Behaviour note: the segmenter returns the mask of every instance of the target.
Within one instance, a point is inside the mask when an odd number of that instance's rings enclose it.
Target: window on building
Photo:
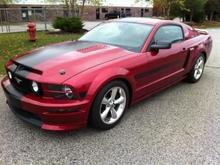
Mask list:
[[[27,21],[28,21],[29,18],[28,13],[28,8],[26,7],[21,7],[21,10],[22,20]]]
[[[149,12],[149,9],[147,8],[145,8],[145,13]]]
[[[39,14],[43,13],[43,11],[42,7],[32,7],[33,12],[35,13],[39,13]]]
[[[131,9],[130,8],[126,8],[125,12],[126,16],[131,16]]]
[[[63,11],[63,16],[66,17],[70,16],[69,15],[69,12],[65,7]]]
[[[102,8],[101,12],[102,10],[102,13],[108,13],[108,9],[106,8]]]
[[[126,8],[126,12],[130,12],[132,10],[130,8]]]

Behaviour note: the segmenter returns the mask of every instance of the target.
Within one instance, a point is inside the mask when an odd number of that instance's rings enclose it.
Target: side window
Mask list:
[[[168,25],[160,27],[158,31],[156,33],[154,37],[154,38],[153,42],[155,43],[166,42],[173,43],[178,41],[183,40],[183,32],[181,27],[176,25]]]

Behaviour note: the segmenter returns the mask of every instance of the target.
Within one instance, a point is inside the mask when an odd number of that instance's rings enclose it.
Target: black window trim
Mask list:
[[[147,49],[147,51],[150,51],[150,47],[156,34],[161,27],[168,26],[179,26],[181,28],[182,32],[182,39],[177,42],[181,42],[185,40],[184,30],[183,29],[182,25],[174,23],[166,23],[168,24],[164,24],[158,27],[158,28],[154,34],[149,45]],[[175,41],[174,43],[176,43]]]

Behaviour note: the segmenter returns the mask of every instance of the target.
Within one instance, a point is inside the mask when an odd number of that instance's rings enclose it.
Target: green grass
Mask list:
[[[30,50],[52,43],[55,43],[65,41],[78,39],[82,34],[72,34],[68,33],[64,34],[50,34],[43,32],[37,32],[37,41],[35,42],[29,42],[28,40],[28,36],[26,32],[22,32],[20,33],[16,33],[0,34],[0,75],[5,73],[4,66],[4,65],[9,59],[18,54],[23,53]]]

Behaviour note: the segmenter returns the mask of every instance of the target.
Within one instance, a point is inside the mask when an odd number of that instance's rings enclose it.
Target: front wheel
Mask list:
[[[187,77],[188,82],[193,83],[197,82],[198,81],[199,81],[202,76],[204,70],[205,62],[205,58],[203,54],[201,54],[197,59],[192,69],[189,74],[188,79]]]
[[[128,88],[124,82],[120,81],[112,81],[112,82],[105,86],[98,94],[94,102],[90,113],[89,120],[93,127],[98,128],[96,129],[107,130],[113,128],[114,126],[118,124],[122,117],[126,108],[127,108],[129,100],[129,92]]]

